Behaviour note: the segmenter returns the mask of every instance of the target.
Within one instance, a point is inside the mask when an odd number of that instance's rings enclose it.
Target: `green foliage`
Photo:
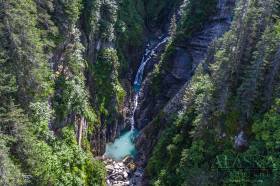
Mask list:
[[[62,3],[64,7],[64,11],[65,11],[67,18],[68,16],[69,24],[70,26],[74,26],[79,18],[82,7],[82,0],[60,0],[60,3]]]
[[[100,11],[101,1],[99,0],[84,0],[83,3],[84,8],[83,11],[83,15],[82,15],[84,19],[83,18],[84,24],[84,30],[88,36],[90,34],[95,34],[97,33],[99,29],[98,25],[98,21],[100,18]],[[84,18],[85,17],[87,18]]]
[[[56,88],[56,93],[54,101],[54,106],[58,122],[60,122],[72,115],[78,116],[86,118],[88,122],[92,123],[96,120],[95,114],[89,102],[89,97],[88,92],[86,89],[84,73],[86,64],[82,57],[84,49],[80,42],[80,32],[76,29],[72,30],[73,43],[69,44],[69,46],[64,55],[65,55],[64,59],[60,63],[57,70],[56,75],[57,76],[55,90]]]
[[[56,111],[56,115],[59,117],[60,121],[67,117],[69,114],[74,113],[78,115],[85,116],[89,121],[93,122],[95,117],[91,107],[90,106],[88,102],[88,94],[85,90],[84,86],[84,82],[79,79],[80,78],[76,78],[69,80],[65,80],[65,78],[64,77],[60,77],[57,82],[57,86],[64,91],[60,92],[57,96],[55,102]]]
[[[0,185],[66,185],[105,186],[106,171],[103,164],[92,157],[90,140],[96,124],[104,122],[105,127],[118,117],[124,101],[125,92],[120,83],[120,71],[122,77],[128,72],[128,68],[142,50],[145,27],[149,31],[163,29],[166,17],[181,1],[169,1],[151,0],[147,1],[113,0],[11,0],[0,2],[0,174]],[[278,1],[268,1],[253,0],[238,2],[233,23],[230,31],[214,44],[205,63],[198,67],[181,101],[185,109],[172,119],[166,120],[162,111],[152,124],[155,129],[164,129],[148,163],[147,172],[152,185],[243,185],[251,184],[261,185],[279,185],[280,158],[279,153],[280,143],[279,112],[280,108],[279,77],[279,44],[280,39],[279,6]],[[152,96],[161,96],[162,81],[171,66],[170,59],[173,57],[176,45],[202,28],[216,10],[217,0],[188,0],[183,8],[182,20],[177,24],[174,16],[170,31],[172,38],[152,76]],[[246,132],[251,144],[245,152],[237,152],[232,146],[236,133],[241,130]],[[77,142],[77,126],[80,118],[85,118],[87,126],[80,146]],[[90,84],[91,96],[88,92],[87,83]],[[99,42],[100,48],[95,46],[95,42]],[[82,43],[86,45],[86,52]],[[85,57],[90,58],[87,63]]]
[[[56,185],[89,185],[88,181],[88,177],[93,175],[97,176],[104,176],[104,170],[98,163],[94,163],[90,155],[85,154],[82,150],[77,144],[75,134],[71,128],[64,128],[61,133],[61,137],[52,141],[52,142],[48,144],[45,142],[32,137],[28,137],[25,135],[21,138],[22,142],[18,147],[19,154],[21,151],[21,160],[27,169],[26,171],[34,177],[30,181],[35,185],[49,185],[47,184]],[[99,180],[89,180],[98,184],[98,183],[102,184],[104,180],[102,177],[99,177]],[[94,169],[89,169],[86,167],[94,167]]]
[[[167,71],[171,65],[169,61],[172,56],[173,56],[175,50],[174,43],[170,41],[166,47],[165,51],[161,57],[160,63],[156,65],[152,73],[151,82],[152,80],[152,92],[155,96],[156,95],[160,94],[162,88],[162,80],[166,74]]]
[[[1,171],[0,185],[105,185],[105,174],[104,165],[93,159],[92,154],[87,154],[77,143],[74,126],[70,124],[62,128],[55,126],[56,132],[52,131],[50,127],[54,127],[54,121],[61,121],[73,114],[85,117],[90,126],[95,120],[95,114],[88,101],[89,96],[85,86],[84,70],[86,66],[83,57],[83,47],[80,42],[80,33],[75,29],[75,25],[79,18],[81,8],[81,1],[65,1],[53,2],[48,0],[38,1],[27,0],[13,1],[0,2],[0,20],[1,40],[0,53],[0,96],[1,100],[0,109],[0,157]],[[53,21],[53,11],[59,3],[63,4],[62,8],[68,20],[65,26],[69,28],[67,36],[59,35],[58,28]],[[55,75],[52,75],[48,60],[50,60],[55,69]],[[57,60],[53,48],[61,52],[61,56]],[[55,88],[55,94],[54,101],[50,102]],[[57,40],[64,37],[65,41]],[[60,50],[62,44],[65,49]],[[55,87],[52,84],[55,79]]]
[[[118,54],[120,65],[120,76],[123,77],[129,72],[129,68],[134,62],[135,54],[140,55],[139,48],[143,47],[144,26],[143,11],[143,1],[138,1],[122,0],[118,3],[119,7],[117,14],[118,18],[115,26],[116,34],[116,46]]]
[[[49,122],[52,118],[53,120],[53,112],[47,102],[34,102],[36,103],[31,103],[30,107],[31,115],[30,119],[34,126],[34,127],[29,130],[33,132],[39,139],[44,140],[48,142],[54,140],[54,136],[52,132],[49,129]]]
[[[48,96],[52,91],[52,83],[50,79],[50,73],[46,59],[47,58],[43,55],[42,44],[40,37],[40,33],[36,26],[36,14],[37,12],[35,3],[31,0],[18,1],[1,2],[1,27],[1,34],[7,34],[1,37],[2,48],[1,50],[6,64],[10,69],[16,79],[18,87],[18,98],[23,106],[27,106],[33,100]]]
[[[106,171],[105,168],[104,164],[96,160],[91,161],[93,160],[88,159],[87,162],[87,164],[85,166],[85,170],[88,174],[87,173],[86,183],[87,185],[92,186],[105,186]]]
[[[102,165],[93,159],[90,154],[86,154],[77,144],[76,137],[73,128],[65,128],[62,130],[59,138],[54,137],[51,131],[46,127],[48,124],[48,120],[44,121],[44,114],[42,118],[34,117],[33,124],[31,125],[20,110],[16,109],[15,106],[11,106],[6,114],[1,114],[1,130],[5,135],[1,135],[1,144],[3,151],[1,162],[5,171],[5,177],[1,178],[1,182],[9,182],[6,184],[11,184],[22,185],[26,182],[30,182],[30,184],[35,185],[93,185],[91,184],[101,185],[104,183],[105,171]],[[34,105],[33,110],[39,111],[42,109],[38,109],[39,105]],[[94,175],[98,176],[98,179],[90,179],[88,178]],[[27,175],[31,175],[31,177],[23,177],[23,173]],[[7,141],[7,144],[2,144],[3,140]],[[13,155],[9,155],[9,151],[12,151]],[[19,167],[16,163],[20,163]],[[93,167],[90,169],[87,167]]]
[[[206,23],[209,18],[209,16],[213,15],[216,11],[217,0],[187,0],[182,11],[183,13],[182,18],[178,26],[178,39],[182,38],[189,36],[194,32],[200,30],[205,23]]]
[[[121,106],[124,100],[125,92],[121,86],[118,80],[118,70],[119,66],[117,54],[115,50],[113,49],[105,49],[100,52],[100,53],[96,63],[92,65],[91,69],[92,73],[93,78],[94,76],[95,89],[96,95],[95,93],[97,105],[99,105],[99,113],[108,116],[109,111],[111,112],[115,112],[119,109],[117,108],[113,108],[112,105]]]
[[[20,169],[20,167],[11,159],[11,155],[7,146],[7,141],[10,141],[7,136],[0,134],[0,185],[14,186],[15,185],[22,185],[26,184],[27,180],[25,179],[24,175]]]
[[[156,147],[153,152],[153,154],[150,159],[147,166],[147,172],[149,177],[154,178],[151,183],[154,185],[175,185],[173,184],[179,185],[183,181],[178,173],[178,165],[180,161],[181,150],[190,143],[189,139],[184,133],[188,127],[188,123],[190,118],[188,118],[184,115],[179,115],[177,119],[176,117],[172,122],[173,125],[169,128],[162,134],[160,139]]]
[[[148,1],[146,0],[144,1],[146,14],[145,15],[145,21],[148,28],[149,29],[161,28],[163,26],[165,18],[168,16],[170,12],[168,12],[172,10],[174,11],[177,6],[183,1],[179,0],[167,1],[155,0],[150,0]]]
[[[117,9],[118,7],[115,1],[113,0],[105,0],[101,5],[100,9],[100,13],[101,19],[100,18],[99,23],[100,35],[101,39],[103,39],[107,41],[112,41],[115,39],[114,36],[115,23],[117,18]]]
[[[239,183],[243,184],[249,181],[249,182],[263,184],[275,185],[279,184],[279,155],[278,151],[279,147],[279,121],[280,116],[278,111],[279,107],[279,100],[276,100],[276,102],[272,109],[266,113],[262,116],[255,118],[252,127],[252,131],[255,136],[251,143],[250,147],[245,153],[241,154],[235,152],[231,150],[225,151],[221,154],[217,156],[216,164],[218,169],[220,169],[220,174],[224,176],[225,184],[230,183]]]
[[[132,46],[136,47],[141,45],[142,44],[141,40],[143,29],[143,19],[139,11],[143,5],[140,4],[143,2],[135,2],[127,0],[122,0],[120,4],[120,7],[118,13],[118,20],[116,25],[117,33],[119,41],[119,47]]]
[[[91,37],[94,36],[96,40],[108,42],[111,42],[115,40],[115,26],[117,19],[118,5],[116,1],[114,0],[103,0],[105,1],[96,0],[90,1],[92,0],[85,0],[84,3],[84,20],[83,20],[86,33]],[[94,38],[89,38],[92,39]]]
[[[277,7],[275,1],[260,1],[256,0],[245,3],[242,1],[238,2],[233,23],[230,31],[225,34],[221,39],[215,42],[204,65],[199,66],[188,86],[184,91],[184,95],[180,101],[185,109],[178,115],[180,124],[174,120],[167,120],[167,127],[161,136],[148,163],[147,172],[152,181],[151,185],[279,185],[279,139],[279,78],[279,19],[272,7]],[[243,151],[237,151],[233,144],[237,135],[242,129],[250,141],[249,147]],[[164,73],[164,64],[160,64],[154,77],[154,81]],[[206,11],[198,11],[195,19],[205,18]],[[193,26],[192,19],[183,20],[184,24]],[[186,27],[188,31],[199,29],[199,27]],[[177,31],[183,31],[180,24]],[[213,6],[210,1],[206,6]],[[191,7],[188,3],[186,8]],[[202,4],[193,4],[197,6]],[[272,100],[276,100],[274,104]]]
[[[160,95],[160,91],[163,87],[161,82],[163,78],[166,74],[170,68],[171,64],[170,60],[173,56],[175,52],[175,48],[178,43],[185,38],[190,36],[196,31],[200,30],[207,21],[210,16],[215,13],[216,7],[216,0],[206,1],[207,0],[195,1],[189,0],[184,3],[182,10],[181,10],[183,14],[181,19],[177,26],[174,22],[174,18],[173,17],[172,29],[171,27],[173,33],[171,34],[173,38],[168,44],[165,51],[161,57],[160,63],[155,68],[152,75],[152,91],[155,96]],[[159,3],[154,3],[157,1],[152,1],[157,7]],[[153,13],[157,13],[154,10]]]

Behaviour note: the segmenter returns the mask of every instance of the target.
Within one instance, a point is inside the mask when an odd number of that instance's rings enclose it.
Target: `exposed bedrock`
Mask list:
[[[149,76],[145,79],[141,95],[138,109],[136,115],[137,126],[143,130],[137,141],[137,147],[139,151],[139,159],[144,162],[146,161],[158,139],[165,123],[165,119],[156,123],[161,123],[159,125],[152,121],[159,113],[163,113],[164,118],[168,118],[174,113],[178,112],[186,106],[182,101],[183,100],[184,91],[188,85],[188,82],[191,78],[192,74],[198,65],[204,61],[208,53],[209,46],[218,38],[224,34],[230,27],[235,0],[219,0],[217,3],[217,13],[210,18],[201,31],[192,34],[192,36],[182,42],[176,44],[175,49],[168,62],[168,69],[163,72],[164,76],[161,81],[162,87],[159,94],[153,96],[150,91],[152,87],[151,80]]]
[[[169,61],[171,68],[167,71],[165,76],[162,80],[163,88],[161,96],[154,97],[150,90],[151,84],[151,80],[148,76],[144,81],[142,90],[140,96],[140,105],[137,111],[136,116],[136,120],[137,128],[142,129],[156,116],[158,112],[161,108],[164,103],[174,96],[183,84],[191,77],[192,69],[192,62],[191,57],[187,51],[187,50],[178,47],[172,57]]]

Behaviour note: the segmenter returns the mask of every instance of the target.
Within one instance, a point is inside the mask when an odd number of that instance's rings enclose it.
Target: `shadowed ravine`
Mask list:
[[[131,115],[129,119],[130,125],[130,131],[123,131],[120,136],[112,143],[106,144],[106,151],[104,155],[105,162],[108,175],[107,178],[107,185],[111,185],[115,183],[122,185],[141,185],[141,181],[143,176],[143,171],[142,167],[137,167],[133,159],[137,158],[137,150],[135,144],[135,140],[139,132],[135,125],[135,114],[138,104],[138,100],[141,89],[145,67],[149,62],[152,58],[158,54],[158,49],[163,46],[168,42],[169,38],[168,36],[162,36],[159,41],[152,46],[148,43],[146,47],[145,53],[142,58],[141,63],[139,67],[133,83],[133,95],[131,107]],[[130,178],[127,176],[130,175]]]
[[[280,52],[280,0],[19,0],[0,0],[0,156],[0,186],[138,186],[247,185],[280,185]]]
[[[149,100],[149,94],[146,94],[147,90],[147,86],[145,86],[146,76],[145,71],[149,64],[154,59],[159,57],[162,50],[170,40],[170,36],[167,34],[163,34],[156,42],[150,41],[147,45],[133,82],[130,83],[133,85],[133,93],[131,96],[130,114],[128,119],[131,127],[129,131],[123,132],[113,143],[109,143],[106,145],[105,162],[108,175],[107,178],[107,185],[112,185],[116,184],[123,185],[133,185],[140,186],[145,184],[143,167],[148,159],[148,154],[152,148],[148,145],[140,146],[138,144],[149,144],[148,139],[155,139],[158,137],[145,138],[147,127],[143,129],[138,127],[143,125],[139,125],[139,113],[146,110],[143,106],[143,100]],[[177,54],[179,60],[175,57],[176,61],[174,69],[175,68],[181,69],[171,71],[177,79],[183,78],[181,86],[188,81],[191,76],[191,71],[194,71],[198,65],[204,60],[207,54],[208,46],[218,37],[227,30],[230,24],[228,23],[229,11],[225,13],[226,10],[224,5],[225,1],[219,1],[217,9],[219,10],[216,15],[212,16],[215,21],[214,21],[205,26],[203,30],[188,40],[189,49],[187,51],[179,46],[175,49],[179,52]],[[178,13],[176,20],[177,22],[180,18],[180,14]],[[172,89],[173,83],[167,87]],[[137,149],[135,143],[137,137]],[[154,113],[150,111],[145,113]],[[148,125],[143,123],[144,127]],[[148,117],[140,117],[141,118],[150,118]],[[181,88],[177,88],[177,92]],[[222,21],[216,21],[217,20],[224,20]],[[182,56],[180,59],[180,53]],[[182,65],[183,63],[188,65]],[[175,83],[176,86],[179,85]],[[145,142],[143,143],[143,138]]]
[[[170,37],[162,37],[163,39],[156,43],[154,47],[151,47],[149,43],[142,58],[141,63],[138,69],[133,85],[134,93],[133,100],[133,104],[130,109],[131,109],[132,115],[131,113],[131,118],[129,119],[131,127],[130,131],[124,132],[122,133],[120,137],[116,139],[113,143],[109,143],[106,145],[106,149],[105,156],[109,158],[111,158],[118,161],[123,159],[126,156],[130,156],[135,157],[137,152],[135,147],[134,140],[138,133],[138,131],[135,127],[135,121],[134,114],[137,108],[138,104],[138,99],[141,88],[145,67],[150,60],[151,60],[154,55],[157,55],[157,50],[162,46],[168,42],[169,38]]]

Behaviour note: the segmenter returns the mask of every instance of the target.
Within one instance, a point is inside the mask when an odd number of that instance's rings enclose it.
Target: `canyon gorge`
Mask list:
[[[280,158],[279,154],[280,122],[280,0],[274,0],[20,0],[2,0],[0,6],[0,186],[19,186],[23,185],[46,186],[130,186],[255,185],[279,185]]]

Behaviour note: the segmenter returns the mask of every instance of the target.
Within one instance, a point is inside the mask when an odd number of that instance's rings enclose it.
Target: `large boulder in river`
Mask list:
[[[129,172],[134,172],[137,168],[136,163],[135,163],[133,158],[130,156],[126,156],[122,161],[123,165],[124,164],[127,168],[128,166]]]
[[[135,172],[137,168],[136,164],[134,163],[129,163],[127,166],[130,172]]]
[[[128,165],[130,163],[134,162],[134,160],[131,156],[127,156],[121,161],[126,165]]]
[[[249,145],[248,142],[247,137],[244,131],[241,131],[236,137],[235,135],[234,146],[234,147],[236,150],[241,152],[246,150],[247,149]]]

